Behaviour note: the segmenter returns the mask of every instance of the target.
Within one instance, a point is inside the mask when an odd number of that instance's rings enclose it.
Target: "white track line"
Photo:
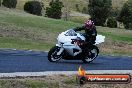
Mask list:
[[[59,75],[59,74],[63,75],[61,74],[66,75],[76,75],[77,73],[77,71],[47,71],[45,72],[21,72],[7,73],[0,73],[0,77],[25,77],[36,76],[34,77],[39,76],[49,76],[52,75],[50,76],[55,75]],[[88,74],[132,74],[132,70],[90,70],[85,72]]]

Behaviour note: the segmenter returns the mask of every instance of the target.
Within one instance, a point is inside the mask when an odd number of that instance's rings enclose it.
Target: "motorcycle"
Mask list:
[[[84,46],[83,43],[85,42],[85,38],[83,33],[78,33],[73,30],[74,29],[70,29],[66,31],[59,34],[57,39],[58,43],[53,47],[52,47],[48,53],[48,60],[51,62],[56,62],[62,59],[67,60],[81,60],[86,63],[90,63],[91,62],[98,56],[99,52],[99,50],[97,46],[95,45],[97,45],[104,42],[105,40],[105,36],[99,35],[96,36],[96,39],[95,44],[90,45],[90,47],[88,46]]]

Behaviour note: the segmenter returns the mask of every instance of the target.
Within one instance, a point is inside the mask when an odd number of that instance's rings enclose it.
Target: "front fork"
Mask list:
[[[61,46],[57,44],[55,45],[61,49],[57,52],[57,55],[61,55],[64,50],[65,49]]]
[[[61,47],[59,51],[58,53],[57,51],[57,55],[61,55],[64,50],[65,49]]]

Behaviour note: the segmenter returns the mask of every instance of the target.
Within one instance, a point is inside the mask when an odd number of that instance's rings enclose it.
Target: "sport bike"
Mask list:
[[[59,34],[57,40],[58,43],[53,47],[52,47],[48,53],[48,60],[51,62],[56,62],[60,60],[60,59],[69,60],[81,60],[86,63],[92,62],[98,55],[99,54],[99,50],[97,46],[95,45],[97,45],[104,42],[105,40],[105,36],[99,35],[96,36],[96,39],[95,44],[90,44],[92,45],[86,44],[85,45],[85,40],[84,33],[78,33],[73,30],[74,29],[70,29],[66,31]]]

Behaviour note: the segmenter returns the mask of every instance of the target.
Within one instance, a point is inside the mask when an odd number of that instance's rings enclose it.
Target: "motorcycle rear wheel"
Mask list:
[[[61,49],[59,47],[55,46],[53,47],[52,47],[48,53],[48,60],[51,62],[56,62],[60,60],[61,58],[62,60],[62,55],[57,55],[57,52]]]
[[[89,51],[90,52],[86,53],[84,59],[81,60],[85,63],[89,63],[93,61],[98,55],[99,54],[99,50],[97,46],[93,45]]]

